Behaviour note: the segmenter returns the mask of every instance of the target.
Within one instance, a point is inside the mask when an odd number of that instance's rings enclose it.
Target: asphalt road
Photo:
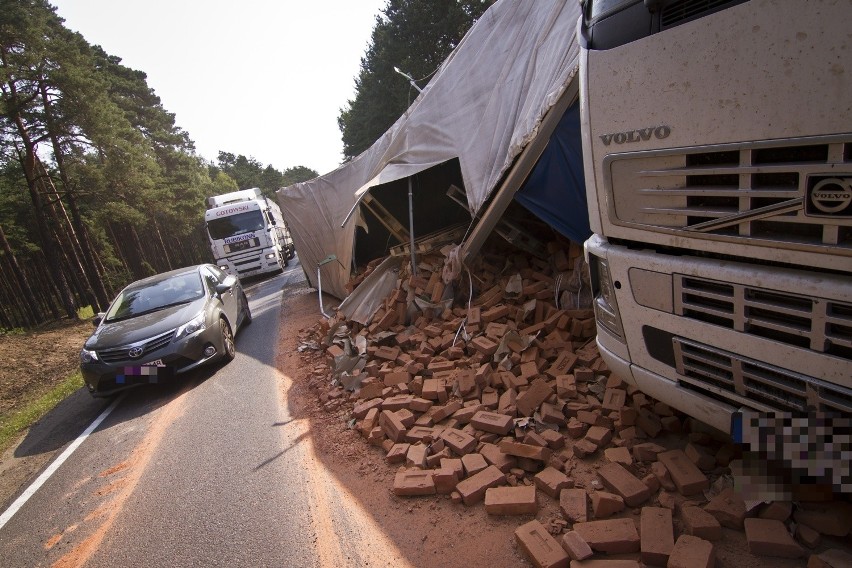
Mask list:
[[[300,443],[308,437],[307,427],[289,417],[282,393],[282,380],[274,367],[282,291],[304,279],[300,264],[294,262],[282,275],[248,285],[248,295],[255,321],[237,335],[238,356],[230,365],[199,369],[174,386],[147,387],[128,392],[104,421],[0,530],[0,567],[52,566],[131,567],[140,566],[283,566],[358,565],[364,560],[317,545],[318,535],[338,523],[344,533],[358,520],[340,506],[344,499],[313,465],[310,444]],[[93,420],[105,405],[89,404]]]

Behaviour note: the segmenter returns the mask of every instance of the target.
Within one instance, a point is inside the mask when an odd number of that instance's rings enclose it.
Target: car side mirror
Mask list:
[[[93,319],[92,318],[93,327],[98,327],[99,325],[103,320],[105,316],[105,312],[99,312],[99,313],[95,315]]]
[[[230,290],[232,286],[230,286],[223,282],[223,283],[216,284],[215,289],[216,295],[220,295]]]

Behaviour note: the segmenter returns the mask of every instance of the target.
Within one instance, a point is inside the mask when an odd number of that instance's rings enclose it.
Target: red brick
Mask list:
[[[599,448],[606,446],[612,440],[612,432],[607,428],[595,425],[590,427],[586,433],[585,439]]]
[[[466,476],[471,476],[487,468],[489,465],[481,454],[477,453],[469,453],[462,456],[461,460],[463,465]]]
[[[456,489],[462,497],[464,504],[470,506],[482,501],[486,490],[491,487],[495,487],[505,483],[506,477],[499,469],[494,466],[489,466],[484,470],[462,481],[457,485]]]
[[[628,448],[624,447],[615,447],[613,448],[608,448],[604,450],[604,454],[607,460],[611,462],[619,463],[625,466],[631,466],[633,463],[633,458]]]
[[[840,549],[830,549],[819,554],[815,554],[810,556],[808,561],[807,568],[852,568],[852,555],[844,550]]]
[[[363,419],[371,409],[376,408],[380,408],[382,404],[383,400],[380,398],[373,398],[357,405],[353,409],[353,416],[357,419]]]
[[[627,559],[589,559],[585,560],[572,560],[569,568],[643,568],[638,561]]]
[[[497,343],[484,336],[478,336],[469,342],[468,345],[477,351],[487,356],[493,355],[496,351],[498,347]]]
[[[566,418],[560,406],[546,402],[543,402],[539,408],[539,414],[541,422],[560,426],[566,425]]]
[[[559,375],[556,379],[557,396],[561,399],[575,398],[577,395],[577,390],[575,380],[573,375]]]
[[[397,415],[393,412],[384,409],[379,416],[379,425],[387,437],[394,442],[404,441],[407,430]]]
[[[709,488],[709,480],[681,450],[670,450],[672,451],[663,452],[658,455],[658,459],[665,465],[680,493],[685,496],[690,496],[701,492]]]
[[[508,473],[510,469],[516,466],[518,460],[513,456],[511,456],[501,451],[497,444],[485,443],[480,447],[479,452],[486,460],[490,465],[494,465],[504,473]]]
[[[482,408],[481,404],[475,403],[477,404],[471,404],[460,409],[451,415],[451,418],[457,421],[461,425],[467,425],[471,420]]]
[[[449,494],[455,490],[459,480],[455,471],[449,468],[440,468],[442,469],[432,470],[434,484],[435,482],[436,492],[443,495]]]
[[[582,458],[593,454],[598,451],[598,446],[595,444],[584,438],[579,440],[573,444],[572,448],[575,456]]]
[[[432,441],[437,440],[442,429],[433,427],[415,425],[409,429],[406,434],[406,440],[409,442]]]
[[[555,430],[545,429],[540,434],[541,438],[547,442],[547,446],[554,450],[562,449],[565,445],[565,440],[564,436]]]
[[[647,409],[639,409],[639,413],[636,420],[636,425],[644,431],[649,437],[654,438],[662,431],[662,425],[659,417]]]
[[[464,476],[464,468],[461,459],[455,458],[445,458],[440,460],[440,467],[443,469],[449,469],[453,471],[456,475],[460,481]]]
[[[681,519],[683,527],[685,533],[710,541],[716,541],[721,539],[722,535],[722,531],[721,526],[715,517],[695,505],[682,508]]]
[[[589,425],[579,421],[575,416],[569,419],[567,426],[567,430],[570,437],[574,439],[577,439],[583,436],[589,427]]]
[[[536,498],[536,491],[534,486],[522,486],[513,487],[494,487],[486,489],[484,506],[487,513],[493,515],[515,515],[534,514],[538,512],[538,506]]]
[[[576,523],[573,528],[589,545],[594,550],[611,554],[616,554],[636,552],[640,551],[640,539],[633,520],[627,519],[616,519],[592,521],[584,523]]]
[[[588,521],[588,504],[586,490],[577,488],[575,489],[563,489],[560,494],[560,510],[565,518],[572,523]]]
[[[526,458],[546,462],[550,459],[552,452],[549,448],[520,443],[504,440],[499,444],[499,448],[503,453],[521,458]]]
[[[714,498],[705,506],[704,510],[716,518],[722,526],[738,530],[743,530],[744,522],[746,515],[746,506],[742,496],[731,488],[727,488]]]
[[[646,443],[635,444],[632,449],[634,458],[638,461],[652,462],[658,459],[659,454],[665,452],[666,448],[657,444],[648,442]]]
[[[667,491],[676,491],[677,489],[665,465],[662,462],[656,461],[651,464],[651,472],[657,479],[662,487]]]
[[[761,518],[778,520],[784,522],[791,516],[793,508],[793,503],[789,501],[773,501],[760,511],[758,516]]]
[[[824,535],[842,537],[852,533],[852,504],[838,500],[833,502],[821,503],[803,503],[796,510],[794,514],[794,520],[798,523],[804,524],[816,530]]]
[[[571,531],[564,534],[560,540],[560,544],[572,560],[583,560],[590,557],[594,554],[589,546],[578,533],[574,531]]]
[[[596,519],[603,519],[621,511],[625,510],[625,504],[622,497],[612,493],[601,491],[596,491],[591,494],[591,501],[593,514]]]
[[[391,387],[398,384],[403,384],[408,382],[412,378],[406,371],[402,371],[388,373],[384,376],[383,381],[385,385]]]
[[[395,361],[400,353],[400,347],[381,346],[376,350],[375,355],[376,358],[385,360],[390,361]]]
[[[753,555],[789,558],[799,558],[805,555],[804,549],[792,538],[783,522],[773,519],[745,518],[744,525],[749,550]]]
[[[462,408],[462,403],[456,400],[442,406],[433,406],[430,410],[431,416],[435,423],[438,423],[450,416]]]
[[[642,562],[653,566],[665,566],[674,547],[674,531],[672,517],[672,513],[669,509],[656,507],[642,507],[640,518],[640,529],[641,541],[640,546]]]
[[[672,551],[667,564],[667,568],[714,568],[716,563],[715,560],[715,551],[712,543],[694,536],[681,534],[677,540]]]
[[[547,467],[534,476],[535,485],[546,494],[555,499],[558,499],[560,492],[564,489],[569,489],[573,487],[573,481],[560,471],[552,467]]]
[[[808,548],[813,549],[819,545],[821,541],[821,536],[819,532],[803,524],[798,524],[796,527],[796,531],[795,536],[798,542],[800,542]]]
[[[522,439],[522,443],[536,446],[541,447],[548,447],[547,441],[538,434],[533,430],[528,430]]]
[[[546,370],[546,374],[553,378],[560,376],[569,375],[577,362],[577,356],[569,351],[562,351],[552,365]]]
[[[391,450],[387,453],[386,458],[387,463],[393,464],[397,463],[401,463],[405,461],[406,457],[410,444],[406,443],[397,443],[392,446]]]
[[[538,568],[569,568],[569,558],[567,553],[539,521],[533,520],[516,529],[515,536],[518,543],[533,564]]]
[[[692,443],[688,443],[684,450],[685,455],[700,469],[703,471],[709,471],[715,468],[717,459],[702,447]]]
[[[516,407],[521,416],[531,416],[538,408],[553,392],[548,383],[543,379],[536,379],[531,383],[529,388],[518,396],[516,402]]]
[[[508,434],[514,427],[514,421],[512,417],[507,415],[479,410],[472,418],[470,422],[472,426],[482,431],[497,434],[504,436]]]
[[[627,395],[626,391],[619,389],[607,388],[605,392],[602,407],[605,409],[618,411],[625,406]]]
[[[415,470],[398,471],[395,476],[393,490],[394,494],[398,496],[408,496],[431,495],[436,493],[436,489],[431,471]]]
[[[441,433],[440,438],[444,440],[449,447],[458,455],[463,455],[472,451],[477,445],[477,440],[473,437],[459,429],[451,428],[447,428]]]
[[[650,496],[650,491],[647,486],[618,463],[608,463],[598,469],[597,473],[607,488],[623,497],[628,506],[634,507],[638,506],[647,500]]]
[[[410,445],[406,455],[406,465],[410,467],[412,466],[424,469],[426,468],[426,459],[428,452],[428,446],[419,443],[417,444]]]

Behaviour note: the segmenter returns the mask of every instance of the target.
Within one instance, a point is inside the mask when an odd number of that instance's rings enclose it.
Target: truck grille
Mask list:
[[[141,360],[147,355],[165,346],[173,339],[175,329],[168,332],[143,341],[119,347],[101,350],[97,352],[99,359],[106,363],[110,363],[129,362],[133,361],[137,362]],[[139,357],[131,358],[128,354],[130,348],[140,346],[144,349],[142,353]]]
[[[852,257],[852,205],[838,208],[835,204],[818,204],[827,211],[816,211],[811,196],[820,180],[839,179],[844,184],[852,183],[852,135],[825,138],[797,140],[783,144],[756,143],[738,144],[684,151],[663,151],[610,156],[611,200],[620,224],[677,233],[692,238],[745,241],[751,244],[836,254]]]
[[[675,313],[684,317],[724,327],[735,331],[776,341],[789,345],[835,356],[852,362],[852,305],[819,298],[786,294],[743,285],[715,281],[680,275],[675,275]]]
[[[688,388],[696,388],[727,400],[735,405],[744,405],[763,411],[815,412],[842,413],[848,415],[852,412],[852,391],[843,387],[808,377],[691,341],[675,337],[673,343],[677,371],[681,375],[680,383]]]
[[[666,29],[674,26],[743,2],[745,0],[678,0],[667,4],[663,9],[661,15],[661,28]]]

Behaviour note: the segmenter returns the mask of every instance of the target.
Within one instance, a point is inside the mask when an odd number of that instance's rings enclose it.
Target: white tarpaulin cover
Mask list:
[[[575,36],[580,9],[577,0],[500,0],[484,13],[442,65],[438,72],[402,117],[364,153],[328,174],[278,190],[278,197],[304,269],[315,287],[316,265],[332,253],[340,260],[323,265],[322,289],[340,298],[346,297],[345,285],[350,278],[355,230],[359,217],[357,212],[346,220],[357,199],[370,187],[403,178],[458,157],[470,211],[478,212],[519,153],[536,135],[543,116],[555,104],[576,72],[579,50]]]

